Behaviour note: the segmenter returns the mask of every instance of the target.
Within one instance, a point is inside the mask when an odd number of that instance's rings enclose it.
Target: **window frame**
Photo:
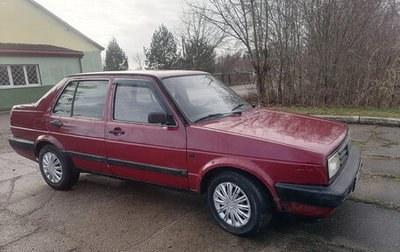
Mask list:
[[[0,64],[0,67],[6,67],[9,81],[9,85],[0,85],[0,89],[8,89],[21,88],[34,87],[38,87],[42,86],[42,84],[39,64]],[[14,85],[14,83],[11,70],[11,66],[23,66],[24,77],[25,83],[24,85]],[[38,78],[38,83],[29,83],[29,80],[27,72],[27,66],[35,66],[37,78]]]
[[[112,84],[113,88],[111,105],[111,118],[110,118],[112,122],[125,123],[133,124],[138,125],[144,125],[151,126],[164,127],[162,128],[169,127],[175,128],[179,127],[178,123],[170,109],[162,94],[153,80],[145,78],[139,78],[135,76],[136,77],[130,78],[125,78],[127,77],[119,78],[115,78]],[[171,125],[158,124],[145,122],[138,122],[126,120],[117,120],[114,115],[115,113],[115,104],[118,84],[128,84],[126,83],[118,83],[118,81],[148,81],[151,86],[152,84],[152,86],[148,88],[151,89],[156,93],[152,94],[154,95],[156,99],[158,98],[161,104],[160,105],[165,108],[167,116],[171,117],[173,121]],[[134,83],[130,84],[134,85]]]
[[[106,119],[106,115],[107,111],[106,106],[108,106],[108,95],[110,91],[110,84],[111,80],[107,78],[93,78],[89,79],[71,79],[66,82],[63,86],[62,90],[58,93],[57,97],[54,101],[51,110],[51,115],[54,116],[64,117],[75,118],[79,118],[93,120],[101,121],[101,120],[105,121]],[[107,85],[108,85],[103,108],[103,116],[100,118],[86,117],[73,115],[73,107],[75,102],[75,98],[76,92],[79,86],[79,82],[83,82],[84,81],[107,81]],[[70,115],[63,114],[59,114],[53,112],[61,96],[68,85],[73,82],[77,82],[76,89],[75,87],[73,98],[71,105]]]

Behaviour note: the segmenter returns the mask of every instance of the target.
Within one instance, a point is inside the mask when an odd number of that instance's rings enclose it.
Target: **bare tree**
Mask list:
[[[255,80],[251,63],[249,60],[247,55],[241,52],[237,52],[233,54],[218,55],[216,62],[216,72],[215,76],[227,85],[238,85],[255,83]]]
[[[398,1],[384,0],[355,0],[351,1],[341,0],[314,0],[310,2],[303,0],[302,7],[307,31],[304,36],[308,54],[305,64],[306,65],[311,88],[314,92],[312,104],[335,104],[368,105],[375,104],[381,106],[383,102],[376,102],[390,89],[382,87],[388,68],[392,66],[400,54],[398,46],[399,42],[399,32]]]
[[[183,10],[180,16],[180,20],[181,24],[177,29],[177,35],[182,38],[186,40],[196,40],[203,41],[211,46],[215,48],[221,45],[225,37],[225,35],[220,29],[209,22],[204,9],[193,8],[193,6],[187,6],[189,7]]]
[[[272,61],[273,66],[271,75],[273,76],[272,83],[276,85],[277,94],[276,97],[276,102],[285,104],[289,104],[301,97],[301,93],[295,91],[296,86],[301,86],[302,82],[302,74],[303,66],[301,61],[303,49],[302,34],[304,31],[304,25],[301,18],[301,12],[299,4],[300,0],[276,0],[271,2],[271,27]]]
[[[218,28],[211,24],[205,19],[204,14],[200,14],[189,7],[190,8],[185,9],[180,17],[181,25],[178,27],[177,34],[181,39],[182,54],[181,63],[182,67],[187,69],[200,70],[210,72],[214,72],[215,68],[215,60],[216,56],[215,49],[223,42],[224,34]]]
[[[400,0],[226,0],[205,0],[207,5],[192,5],[198,13],[233,40],[239,42],[246,50],[257,77],[257,87],[259,104],[264,101],[295,105],[329,105],[393,107],[400,106]]]
[[[257,77],[256,83],[257,87],[259,104],[265,103],[266,92],[269,87],[267,80],[268,74],[271,67],[269,60],[270,42],[269,44],[270,34],[270,4],[268,0],[208,0],[206,5],[191,5],[196,9],[198,14],[203,16],[207,20],[229,36],[239,41],[246,49]]]
[[[142,55],[138,52],[136,52],[132,57],[133,61],[135,62],[138,67],[136,68],[139,70],[143,70],[144,68],[144,60]]]

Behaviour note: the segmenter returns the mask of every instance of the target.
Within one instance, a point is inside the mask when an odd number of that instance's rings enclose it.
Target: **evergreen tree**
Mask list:
[[[128,58],[125,53],[120,47],[117,42],[117,40],[113,37],[109,43],[107,47],[106,53],[105,62],[103,69],[105,71],[116,71],[127,70],[129,67],[128,62]]]
[[[178,61],[177,46],[173,34],[162,24],[153,34],[151,43],[148,49],[144,48],[144,52],[146,57],[145,64],[146,62],[146,69],[176,69]]]
[[[182,69],[200,70],[213,73],[215,71],[216,63],[215,65],[216,54],[215,50],[222,42],[225,36],[218,28],[208,22],[207,18],[203,16],[200,10],[189,7],[184,10],[180,18],[181,22],[178,28],[178,36],[180,36],[182,41],[181,45],[182,49],[182,57],[180,62]]]
[[[198,39],[192,38],[188,41],[182,41],[183,47],[183,57],[181,61],[182,68],[186,69],[195,70],[199,70],[213,73],[215,70],[215,57],[216,59],[215,47],[209,44],[203,39]]]

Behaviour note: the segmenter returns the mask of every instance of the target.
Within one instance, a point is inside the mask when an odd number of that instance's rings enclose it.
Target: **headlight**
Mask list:
[[[329,158],[328,159],[327,161],[328,165],[328,176],[330,180],[336,173],[337,173],[340,168],[340,157],[338,153],[337,152]]]

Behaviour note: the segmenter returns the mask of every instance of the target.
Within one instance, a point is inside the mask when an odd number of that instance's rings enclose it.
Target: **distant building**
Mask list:
[[[10,109],[15,104],[34,102],[67,75],[80,72],[102,71],[101,52],[104,48],[56,16],[33,0],[0,0],[0,110]]]

